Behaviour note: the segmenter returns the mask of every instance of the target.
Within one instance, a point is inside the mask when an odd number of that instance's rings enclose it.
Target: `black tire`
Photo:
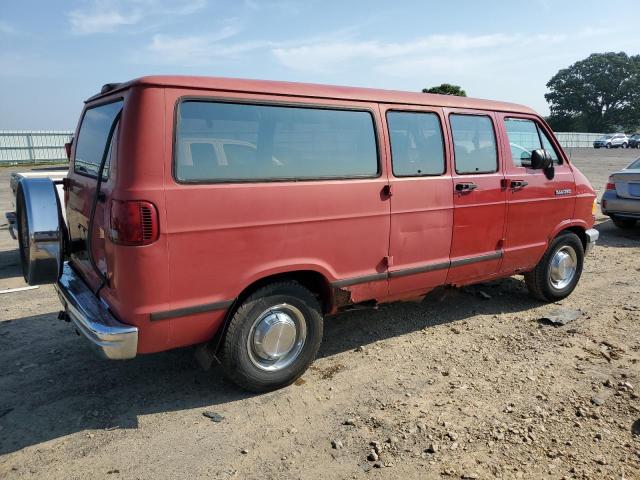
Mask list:
[[[630,229],[635,227],[636,225],[636,220],[634,219],[621,218],[615,217],[611,217],[612,222],[619,228],[624,229]]]
[[[579,237],[575,234],[571,232],[564,232],[557,236],[550,244],[547,250],[541,260],[533,270],[525,274],[525,281],[530,294],[537,299],[546,302],[554,302],[563,299],[570,295],[578,283],[583,269],[584,253],[584,247]],[[576,270],[574,275],[570,282],[564,287],[560,289],[555,287],[551,280],[551,262],[557,252],[566,247],[572,248],[576,255]]]
[[[609,143],[608,142],[605,146],[606,149],[610,149],[611,148],[611,144]]]
[[[627,143],[623,143],[622,146],[623,150],[624,149],[628,148],[628,144]]]
[[[28,260],[31,256],[29,250],[30,246],[28,228],[27,210],[25,204],[24,193],[20,185],[17,190],[16,201],[17,233],[18,241],[22,273],[24,278],[27,283],[29,282],[28,273]]]
[[[310,291],[295,281],[285,281],[271,284],[261,288],[248,297],[233,314],[222,345],[221,362],[224,374],[229,380],[244,389],[255,392],[264,392],[274,390],[291,384],[303,374],[314,360],[321,342],[323,333],[323,320],[322,311],[317,299]],[[302,349],[292,363],[276,371],[266,371],[255,364],[249,351],[249,338],[255,323],[269,308],[282,304],[290,305],[301,311],[306,327],[306,337]]]

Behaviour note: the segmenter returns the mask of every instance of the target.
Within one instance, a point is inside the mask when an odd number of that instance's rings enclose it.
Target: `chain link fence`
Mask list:
[[[556,137],[563,148],[593,148],[593,142],[598,138],[605,134],[599,133],[589,133],[567,132],[555,132]]]
[[[74,132],[69,131],[4,131],[0,130],[0,165],[23,164],[36,164],[57,163],[66,162],[67,160],[64,144],[69,142]]]

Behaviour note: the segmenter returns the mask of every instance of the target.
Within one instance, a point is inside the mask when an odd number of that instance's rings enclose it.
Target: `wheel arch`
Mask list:
[[[223,322],[213,338],[206,346],[202,353],[207,358],[204,360],[200,360],[203,365],[210,364],[209,359],[217,358],[220,349],[231,319],[239,307],[252,293],[269,284],[277,282],[290,281],[296,281],[309,290],[317,297],[322,309],[323,314],[334,311],[335,299],[332,287],[326,276],[316,270],[304,269],[298,270],[286,271],[265,275],[255,280],[245,287],[235,299],[225,314]]]
[[[300,270],[295,270],[266,275],[255,280],[242,290],[235,300],[233,305],[229,310],[231,316],[234,310],[248,298],[252,293],[266,285],[277,282],[286,281],[295,281],[311,291],[318,299],[324,313],[328,313],[332,310],[334,301],[331,286],[329,280],[321,273],[315,270],[305,269]]]
[[[558,233],[558,235],[559,235],[565,232],[571,232],[577,235],[579,239],[580,239],[583,246],[583,249],[586,250],[588,241],[586,233],[586,229],[585,229],[580,226],[573,226],[565,229]]]
[[[584,221],[578,221],[575,220],[571,221],[564,222],[557,226],[549,237],[547,244],[547,246],[558,236],[566,232],[570,232],[576,234],[580,239],[584,249],[586,249],[587,244],[588,240],[587,238],[586,231],[589,227]]]

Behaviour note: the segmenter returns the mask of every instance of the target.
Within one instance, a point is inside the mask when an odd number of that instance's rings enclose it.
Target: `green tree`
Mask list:
[[[459,86],[446,83],[441,84],[441,85],[429,88],[426,88],[421,91],[424,93],[429,93],[438,94],[459,96],[466,97],[466,92]]]
[[[640,55],[630,56],[623,52],[617,53],[610,52],[593,54],[560,71],[546,84],[550,92],[544,95],[550,106],[550,121],[563,127],[572,126],[574,130],[580,129],[592,132],[605,132],[619,129],[632,130],[640,124]]]

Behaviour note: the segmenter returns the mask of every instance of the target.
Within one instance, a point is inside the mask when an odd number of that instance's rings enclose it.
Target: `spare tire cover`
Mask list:
[[[63,254],[63,241],[64,241],[60,202],[54,183],[49,178],[23,178],[19,183],[17,191],[16,206],[18,233],[22,270],[25,281],[30,285],[37,285],[55,283],[59,278],[62,272]]]

